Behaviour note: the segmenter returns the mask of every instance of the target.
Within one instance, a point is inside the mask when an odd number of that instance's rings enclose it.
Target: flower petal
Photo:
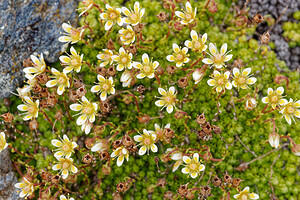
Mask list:
[[[217,50],[216,46],[212,43],[210,43],[209,46],[209,50],[213,56],[215,56],[217,52]]]
[[[248,76],[251,72],[251,68],[247,68],[243,70],[242,75],[244,76]]]
[[[62,146],[62,142],[56,139],[52,139],[54,140],[51,140],[51,144],[56,147],[61,147]]]
[[[165,101],[161,100],[157,100],[155,103],[156,106],[161,107],[165,104]]]
[[[217,81],[213,79],[209,79],[207,82],[209,86],[215,86],[217,82],[215,82]]]
[[[80,104],[71,104],[70,107],[71,110],[75,111],[79,111],[83,109],[83,106]]]
[[[148,54],[144,53],[142,56],[142,61],[146,64],[150,63],[149,62],[149,58]]]
[[[224,55],[226,53],[227,49],[227,43],[224,43],[221,48],[221,54]]]
[[[263,97],[262,100],[263,103],[265,104],[269,103],[269,98],[267,97]]]
[[[273,89],[272,88],[268,88],[267,93],[269,95],[273,94]]]
[[[191,173],[191,177],[194,178],[195,178],[199,175],[198,174],[197,172],[193,172],[195,173]]]
[[[169,88],[169,93],[173,95],[174,94],[175,94],[176,89],[174,88],[176,87],[172,86]]]
[[[255,83],[257,80],[255,77],[250,77],[252,78],[247,79],[246,83],[251,85]]]
[[[87,115],[84,114],[82,115],[79,117],[78,116],[77,122],[76,120],[77,125],[82,125],[86,122],[87,118]]]
[[[173,43],[172,47],[173,45],[173,51],[176,53],[178,53],[180,50],[179,46],[175,43]]]
[[[183,161],[187,164],[190,164],[191,162],[191,161],[190,157],[186,156],[184,156],[182,157]]]
[[[181,172],[185,174],[189,174],[190,171],[189,168],[185,167],[183,168],[182,168]]]
[[[213,60],[212,60],[208,58],[204,58],[202,61],[203,63],[208,64],[213,64]]]
[[[119,167],[123,164],[124,160],[124,155],[120,155],[117,160],[117,166],[119,166]]]
[[[139,156],[140,154],[141,156],[145,154],[147,150],[146,146],[142,146],[139,150],[138,154],[139,152]]]
[[[170,62],[174,62],[175,61],[175,57],[173,55],[169,55],[165,58]]]
[[[171,104],[167,106],[167,111],[168,113],[172,113],[173,111],[173,106]]]
[[[284,92],[284,88],[283,87],[279,87],[276,89],[276,93],[279,95],[282,95]]]
[[[151,147],[151,151],[155,153],[156,151],[157,153],[158,149],[156,145],[154,144],[152,144]]]

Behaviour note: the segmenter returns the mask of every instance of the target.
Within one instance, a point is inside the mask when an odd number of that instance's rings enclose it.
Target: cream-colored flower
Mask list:
[[[225,62],[229,61],[232,57],[233,56],[232,54],[226,55],[231,51],[226,52],[227,50],[227,45],[226,43],[222,45],[221,50],[221,52],[219,53],[216,47],[213,43],[210,43],[209,46],[209,50],[211,54],[210,55],[211,58],[205,58],[201,61],[206,64],[211,64],[217,68],[220,69],[224,66],[225,66]]]
[[[84,6],[77,9],[78,10],[83,10],[79,15],[79,17],[85,13],[89,10],[92,9],[93,5],[94,5],[94,1],[92,0],[83,0],[82,2]]]
[[[138,75],[137,76],[138,79],[141,79],[147,76],[149,79],[154,78],[156,69],[159,65],[160,64],[156,61],[152,62],[152,60],[151,62],[147,53],[144,53],[142,56],[142,58],[143,64],[142,64],[138,62],[133,62],[133,67],[136,68],[140,70]]]
[[[73,164],[73,159],[71,158],[57,158],[58,160],[58,164],[56,164],[52,167],[53,168],[51,169],[55,171],[60,170],[61,175],[62,173],[62,178],[65,179],[67,178],[70,172],[74,173],[75,175],[78,171],[77,167]]]
[[[284,88],[282,87],[278,87],[274,92],[272,88],[268,88],[267,93],[268,94],[267,97],[263,97],[262,100],[262,102],[266,104],[270,104],[273,109],[274,109],[278,106],[281,106],[285,104],[286,102],[285,98],[284,100],[282,95],[284,92]]]
[[[91,88],[91,91],[94,93],[101,93],[100,96],[101,100],[104,101],[106,100],[107,96],[107,94],[113,94],[115,93],[114,82],[112,77],[109,77],[109,79],[104,78],[102,75],[97,75],[97,80],[98,78],[99,83]]]
[[[156,122],[154,125],[155,129],[155,133],[157,137],[156,136],[156,141],[161,140],[159,141],[163,141],[164,137],[164,131],[166,128],[170,128],[170,123],[167,124],[163,129],[163,127],[161,128]]]
[[[121,76],[120,81],[122,82],[122,86],[125,87],[129,87],[131,85],[131,81],[135,78],[134,77],[130,71],[124,71]]]
[[[197,84],[201,81],[204,76],[204,72],[200,69],[195,69],[195,70],[192,75],[192,76],[195,82],[195,84]]]
[[[75,28],[70,25],[71,24],[63,23],[62,26],[63,30],[65,31],[64,36],[60,36],[58,40],[61,42],[65,42],[73,44],[78,42],[78,41],[82,40],[83,36],[83,33],[85,29],[81,28]]]
[[[84,132],[86,133],[84,134],[89,134],[93,126],[93,124],[88,121],[90,120],[86,120],[86,122],[81,126],[81,130]]]
[[[122,12],[127,16],[124,18],[124,22],[133,26],[134,26],[140,23],[145,12],[145,8],[141,9],[140,6],[139,2],[135,2],[134,6],[134,10],[130,10],[125,7],[122,7]]]
[[[172,152],[171,159],[176,161],[174,165],[173,164],[172,172],[175,172],[183,163],[183,153],[179,151],[177,151],[173,153]]]
[[[98,59],[102,61],[102,63],[100,63],[100,67],[103,67],[107,65],[107,64],[111,65],[113,62],[113,53],[112,51],[107,49],[103,49],[103,53],[100,52],[97,56]]]
[[[117,69],[118,71],[122,71],[124,68],[127,69],[131,69],[132,67],[132,53],[126,52],[124,48],[122,46],[119,50],[119,54],[117,55],[113,55],[112,57],[114,62],[115,61],[117,64]]]
[[[184,44],[186,44],[184,45],[192,50],[192,51],[200,53],[203,51],[205,51],[207,49],[207,45],[205,45],[205,43],[207,39],[207,34],[205,33],[200,39],[198,36],[197,32],[193,30],[192,30],[190,34],[191,34],[192,41],[186,40]]]
[[[277,133],[273,133],[269,134],[269,144],[273,147],[278,148],[280,145],[280,135]]]
[[[70,105],[70,109],[74,111],[80,111],[79,115],[80,115],[77,119],[76,123],[78,124],[76,125],[83,125],[87,122],[93,123],[95,121],[95,117],[97,113],[98,106],[97,103],[93,103],[88,100],[84,95],[81,99],[82,100],[80,103],[80,104],[75,103]]]
[[[129,158],[129,152],[124,146],[120,146],[122,147],[119,147],[113,151],[113,153],[111,155],[112,158],[118,157],[117,160],[117,166],[121,166],[123,164],[124,160],[124,157],[128,162]]]
[[[257,103],[256,99],[252,97],[248,97],[247,99],[246,97],[245,108],[246,110],[250,110],[254,109],[257,105]]]
[[[92,152],[96,152],[100,153],[101,152],[109,149],[110,142],[109,144],[108,140],[104,139],[98,139],[94,145],[91,149]]]
[[[39,58],[39,60],[36,56],[32,55],[30,57],[33,63],[33,67],[27,67],[23,69],[24,74],[25,72],[25,77],[28,79],[32,79],[36,77],[36,76],[41,74],[45,71],[46,67],[46,66],[43,55],[42,53]]]
[[[109,30],[113,25],[117,23],[120,27],[121,26],[123,25],[123,21],[121,17],[121,12],[122,12],[121,8],[116,8],[109,6],[111,5],[106,4],[105,6],[107,10],[104,12],[100,14],[100,18],[105,21],[106,21],[105,26],[105,30]]]
[[[8,144],[6,142],[5,133],[4,132],[0,132],[0,152],[7,148]]]
[[[64,134],[63,137],[63,139],[57,140],[58,139],[53,139],[51,142],[53,146],[57,147],[59,148],[54,151],[58,151],[53,155],[57,158],[63,157],[70,158],[72,154],[73,152],[74,154],[74,149],[78,146],[76,142],[73,142],[69,140],[68,136]]]
[[[25,97],[29,97],[31,96],[31,92],[30,94],[32,87],[29,85],[24,85],[23,88],[19,88],[19,87],[16,89],[18,94],[17,94],[23,101]]]
[[[159,98],[161,99],[159,100],[158,100],[154,103],[159,107],[163,107],[161,108],[167,107],[167,111],[168,113],[172,113],[173,111],[173,107],[175,107],[176,100],[176,94],[177,94],[176,90],[174,86],[171,86],[168,91],[168,92],[162,88],[158,88],[158,92],[163,96]]]
[[[60,200],[75,200],[73,197],[69,198],[68,196],[68,198],[64,195],[60,195]]]
[[[239,89],[241,88],[244,89],[250,88],[247,86],[250,85],[254,84],[257,80],[255,77],[249,77],[252,75],[248,75],[251,73],[251,68],[247,68],[242,71],[242,73],[239,72],[241,71],[237,68],[233,68],[233,75],[234,75],[232,83],[233,86],[238,88]]]
[[[37,118],[38,117],[39,107],[39,100],[36,100],[34,103],[33,100],[29,97],[25,97],[24,100],[25,101],[24,104],[21,104],[17,106],[18,110],[23,111],[27,111],[24,113],[22,113],[26,116],[22,119],[25,121],[27,121],[33,118]]]
[[[139,150],[139,155],[144,155],[147,151],[149,155],[150,148],[152,152],[156,153],[158,150],[157,146],[154,144],[156,140],[156,135],[154,131],[150,131],[150,130],[143,129],[143,134],[139,135],[135,135],[134,138],[135,141],[140,143],[141,147]]]
[[[47,88],[48,87],[52,87],[57,86],[57,93],[58,95],[62,95],[64,92],[66,87],[68,88],[70,87],[69,78],[65,72],[60,72],[54,68],[51,68],[51,72],[55,75],[51,78],[55,78],[46,83]]]
[[[205,170],[205,165],[202,164],[199,160],[199,154],[194,152],[192,160],[191,158],[187,156],[183,156],[182,159],[186,165],[184,166],[186,167],[182,168],[182,173],[187,174],[193,178],[196,178],[198,176],[200,172]]]
[[[73,70],[75,70],[77,73],[80,72],[82,64],[83,57],[83,53],[82,55],[77,54],[76,49],[75,51],[74,47],[71,47],[70,49],[71,55],[65,56],[60,56],[59,58],[62,64],[62,66],[66,66],[63,70],[64,73],[66,74],[72,71]]]
[[[128,24],[126,29],[122,28],[123,29],[119,30],[120,38],[123,44],[127,45],[131,43],[134,43],[135,39],[135,33],[130,25],[129,26]]]
[[[187,57],[189,57],[189,54],[187,54],[188,50],[188,48],[187,47],[183,47],[181,50],[180,47],[175,43],[173,43],[173,49],[174,53],[171,55],[169,55],[165,58],[170,62],[174,62],[176,63],[176,67],[180,67],[183,66],[184,63],[187,63],[191,60]]]
[[[283,106],[279,112],[284,116],[289,125],[291,125],[292,121],[292,118],[295,123],[296,123],[294,116],[298,118],[300,118],[300,100],[294,102],[293,99],[290,98],[289,103],[288,101],[284,99],[283,102],[284,100]]]
[[[186,4],[186,10],[182,12],[180,11],[175,11],[175,15],[179,17],[181,19],[180,23],[186,25],[192,23],[195,19],[197,11],[197,8],[195,8],[194,12],[192,8],[192,7],[189,1],[187,1]]]
[[[24,177],[23,176],[23,181],[15,184],[14,186],[18,189],[21,189],[21,191],[19,195],[21,198],[25,198],[26,200],[26,197],[31,196],[29,195],[33,194],[34,190],[34,184],[30,182]]]
[[[253,200],[259,199],[259,195],[252,192],[251,194],[249,191],[249,187],[245,187],[243,191],[240,191],[240,193],[235,195],[234,196],[235,199],[242,200],[246,200],[255,199]]]
[[[230,90],[232,89],[232,85],[229,80],[228,80],[230,76],[230,72],[228,71],[227,70],[224,74],[219,72],[219,71],[214,70],[213,74],[214,75],[210,77],[213,79],[209,79],[207,82],[209,86],[214,86],[212,87],[217,89],[216,90],[218,93],[222,91],[223,90],[225,91],[226,89]]]

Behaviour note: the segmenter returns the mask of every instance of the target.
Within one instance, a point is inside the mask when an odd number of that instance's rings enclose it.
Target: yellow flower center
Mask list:
[[[178,62],[179,61],[183,60],[184,56],[181,54],[177,54],[176,59],[177,57]]]
[[[62,76],[58,78],[58,82],[61,84],[65,83],[66,81],[65,77],[62,77]]]
[[[288,106],[290,107],[287,107],[286,111],[287,109],[287,113],[292,114],[294,113],[294,108],[292,106]]]
[[[106,54],[105,53],[104,58],[105,60],[109,60],[110,59],[110,55]]]
[[[150,145],[151,143],[151,139],[149,138],[145,138],[143,141],[144,145]]]
[[[132,21],[136,21],[138,18],[138,16],[134,13],[130,15],[130,17]]]
[[[190,170],[192,171],[196,171],[197,169],[197,164],[193,163],[189,165]]]
[[[145,65],[147,66],[144,66],[144,70],[146,74],[147,73],[151,72],[151,67],[149,65]]]
[[[80,40],[81,39],[80,36],[80,31],[79,31],[76,29],[72,28],[70,32],[70,35],[73,40]]]
[[[214,58],[214,63],[219,64],[221,64],[223,61],[223,56],[220,54],[216,54]]]
[[[79,60],[75,58],[71,60],[71,62],[72,66],[75,66],[79,65]]]
[[[173,99],[173,97],[169,95],[170,96],[166,96],[165,99],[165,101],[168,103],[172,103]]]
[[[246,83],[246,79],[243,77],[239,77],[237,80],[238,84],[243,85]]]
[[[225,81],[224,78],[219,78],[217,82],[218,82],[219,85],[223,85]]]
[[[125,57],[124,56],[121,60],[121,62],[125,64],[126,62],[127,64],[127,58]]]
[[[109,88],[109,86],[106,82],[105,85],[104,83],[102,87],[103,89],[104,90],[108,90]]]
[[[192,15],[190,14],[186,14],[186,20],[189,21],[192,19]]]
[[[71,164],[69,161],[64,161],[62,165],[62,168],[65,169],[66,169],[70,168]]]
[[[200,49],[202,45],[201,44],[200,42],[196,41],[194,44],[194,48],[196,49]]]
[[[277,102],[278,101],[278,97],[277,96],[273,96],[271,99],[272,102]]]
[[[110,18],[113,19],[115,19],[117,16],[115,12],[111,12],[110,14]]]
[[[248,200],[248,195],[246,194],[241,194],[240,199],[243,200]]]
[[[92,105],[86,105],[84,109],[83,108],[83,113],[84,113],[88,115],[93,114],[94,110],[94,109]]]
[[[71,146],[68,144],[64,144],[62,147],[63,151],[68,152],[71,150]]]
[[[133,38],[132,37],[132,33],[130,32],[128,32],[125,37],[127,39]]]

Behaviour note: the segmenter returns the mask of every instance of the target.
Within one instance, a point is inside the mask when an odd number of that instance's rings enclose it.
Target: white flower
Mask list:
[[[26,104],[21,104],[17,106],[18,110],[22,111],[26,111],[26,113],[22,113],[26,115],[25,116],[23,119],[25,121],[27,121],[33,118],[37,118],[38,117],[39,107],[39,100],[35,100],[37,101],[35,102],[34,103],[30,97],[26,97],[24,98],[25,102],[24,103]]]
[[[239,72],[241,71],[237,68],[233,68],[233,75],[234,75],[232,83],[233,86],[239,88],[245,89],[249,88],[248,85],[251,85],[253,84],[258,80],[254,77],[250,77],[251,75],[249,77],[250,71],[251,73],[251,68],[247,68],[242,71],[242,73]]]
[[[111,65],[113,62],[113,53],[112,51],[107,49],[103,49],[103,53],[99,53],[97,56],[98,59],[104,62],[100,63],[100,67],[103,67],[107,65],[107,64]]]
[[[80,72],[82,64],[83,54],[81,55],[77,54],[76,49],[75,51],[74,47],[71,47],[70,49],[71,55],[65,56],[60,56],[59,58],[62,63],[62,66],[66,66],[63,70],[64,73],[68,73],[72,71],[74,69],[77,73]]]
[[[42,53],[39,60],[36,56],[32,55],[30,57],[33,63],[33,67],[27,67],[23,69],[24,74],[25,72],[25,77],[28,79],[32,79],[36,77],[36,76],[41,74],[45,71],[46,67],[46,66],[43,55]]]
[[[99,152],[99,153],[103,151],[108,149],[109,148],[109,144],[108,140],[102,139],[98,139],[100,140],[97,140],[93,147],[91,149],[92,152]]]
[[[153,153],[157,152],[158,150],[157,146],[154,144],[156,140],[156,134],[152,131],[144,129],[143,130],[143,134],[139,135],[135,135],[134,138],[135,141],[140,143],[139,145],[143,146],[139,149],[139,155],[144,155],[147,151],[149,155],[149,152],[150,148]]]
[[[176,67],[181,67],[184,63],[188,63],[190,61],[189,56],[187,53],[188,52],[188,48],[187,47],[183,47],[181,50],[180,47],[175,43],[173,43],[173,49],[174,53],[171,55],[169,55],[165,58],[170,62],[174,62],[176,63]]]
[[[93,124],[88,121],[90,120],[86,120],[86,121],[83,125],[82,123],[81,130],[85,132],[85,134],[89,134],[93,126]]]
[[[196,7],[194,11],[193,11],[192,7],[189,1],[187,1],[186,4],[186,11],[183,12],[179,11],[175,11],[175,15],[179,17],[180,19],[181,17],[181,21],[180,22],[185,25],[188,24],[189,24],[194,21],[196,16],[197,10],[197,9]]]
[[[166,125],[163,129],[163,127],[161,128],[156,122],[154,125],[155,129],[155,133],[157,137],[156,136],[156,141],[161,140],[159,141],[163,141],[164,139],[164,132],[166,128],[170,128],[170,123],[166,124]]]
[[[293,119],[296,124],[294,117],[300,118],[300,100],[294,102],[293,99],[290,98],[290,99],[289,103],[288,101],[284,99],[284,103],[283,106],[279,112],[280,113],[284,116],[289,125],[291,125]]]
[[[70,171],[71,172],[75,174],[78,172],[77,166],[76,168],[73,164],[73,159],[71,158],[57,158],[58,160],[58,164],[56,164],[51,168],[55,171],[60,170],[60,171],[62,174],[62,178],[65,179],[68,177]]]
[[[101,19],[106,21],[105,26],[105,30],[107,30],[111,29],[112,26],[117,23],[120,27],[121,26],[123,25],[123,21],[121,17],[121,12],[122,12],[121,8],[114,8],[107,4],[105,6],[107,10],[99,15]]]
[[[8,144],[6,142],[5,133],[4,132],[0,132],[0,154],[1,152],[2,151],[7,148]]]
[[[78,42],[78,41],[82,40],[83,36],[84,29],[79,28],[75,28],[70,25],[71,24],[63,23],[62,26],[63,30],[66,32],[64,36],[60,36],[58,40],[61,42],[65,42],[73,44]]]
[[[175,107],[175,103],[177,99],[176,98],[176,91],[174,86],[171,86],[168,91],[168,92],[166,91],[162,88],[158,88],[158,92],[163,96],[159,98],[161,99],[155,102],[155,104],[159,107],[163,107],[161,108],[167,107],[167,111],[168,113],[172,113],[173,111],[173,107]]]
[[[117,166],[121,166],[123,164],[124,160],[124,157],[128,162],[129,158],[129,152],[124,146],[120,146],[122,147],[119,147],[113,151],[113,153],[111,155],[112,158],[118,157],[117,160]]]
[[[230,52],[229,50],[226,54],[227,49],[227,45],[226,43],[222,45],[221,49],[221,53],[219,53],[216,47],[213,43],[210,43],[209,46],[209,50],[211,54],[210,57],[212,58],[204,58],[202,61],[203,63],[208,64],[214,64],[211,66],[214,66],[219,69],[221,69],[224,65],[225,67],[225,62],[229,61],[232,57],[233,56],[232,54],[226,55]]]
[[[144,53],[142,56],[143,64],[142,64],[138,62],[133,62],[133,67],[138,69],[140,70],[138,75],[137,76],[138,79],[141,79],[147,76],[149,79],[154,78],[156,69],[159,65],[159,64],[157,61],[153,61],[155,62],[150,61],[148,54]]]
[[[104,101],[106,100],[107,96],[107,94],[113,94],[115,93],[114,82],[112,77],[109,77],[109,79],[104,78],[102,75],[97,75],[97,80],[98,78],[99,83],[91,88],[91,91],[94,93],[101,93],[100,96],[101,100]]]
[[[47,87],[51,87],[58,86],[57,89],[57,93],[58,95],[62,95],[64,92],[66,87],[69,88],[70,86],[69,78],[65,72],[60,72],[54,68],[51,68],[51,72],[54,74],[53,79],[47,82],[46,85]]]
[[[77,9],[79,10],[83,10],[79,15],[79,17],[85,13],[89,10],[92,9],[93,5],[94,5],[94,1],[92,0],[84,0],[81,2],[85,5],[82,7]]]
[[[80,111],[80,115],[77,119],[76,123],[78,124],[76,125],[83,125],[87,126],[88,125],[84,123],[88,122],[92,123],[95,121],[95,117],[97,112],[98,107],[97,103],[93,103],[88,100],[84,95],[81,99],[83,101],[79,104],[75,103],[70,105],[70,109],[74,111]]]
[[[122,28],[123,29],[119,30],[120,38],[123,44],[126,45],[131,44],[129,43],[134,43],[135,39],[135,33],[130,25],[129,26],[128,24],[126,29]]]
[[[203,172],[205,168],[205,167],[199,160],[199,154],[194,152],[192,160],[191,158],[187,156],[183,156],[182,159],[186,165],[184,166],[186,167],[182,168],[182,173],[187,174],[193,178],[196,178],[202,170]]]
[[[122,9],[123,13],[127,16],[124,18],[124,22],[128,24],[132,24],[130,25],[134,26],[140,23],[145,12],[145,8],[141,9],[140,6],[139,2],[135,2],[134,6],[134,10],[129,10],[125,7],[122,7]]]
[[[131,72],[127,71],[124,71],[121,76],[120,81],[122,82],[122,86],[125,87],[129,87],[131,83],[131,81],[132,81],[134,77]]]
[[[238,194],[234,195],[234,198],[239,200],[243,200],[254,199],[254,200],[259,199],[259,195],[254,193],[250,193],[249,191],[249,187],[246,187],[245,189]]]
[[[223,90],[225,91],[226,89],[230,90],[232,89],[232,85],[229,80],[228,80],[230,76],[230,72],[228,71],[227,70],[224,74],[219,72],[219,71],[214,70],[213,75],[207,82],[209,86],[214,86],[212,87],[217,89],[216,90],[218,93],[222,91]]]
[[[201,81],[204,76],[204,74],[202,70],[200,69],[195,69],[195,70],[192,75],[193,78],[195,82],[195,84],[197,84]]]
[[[282,87],[278,87],[274,92],[272,88],[268,88],[267,93],[268,94],[267,97],[263,97],[262,100],[263,103],[266,104],[270,104],[273,109],[274,109],[278,106],[282,106],[283,105],[288,101],[284,99],[283,98],[282,94],[284,93],[284,88]]]
[[[64,139],[56,140],[58,139],[53,139],[51,142],[53,146],[54,146],[59,148],[54,151],[58,151],[53,155],[57,158],[63,157],[70,158],[72,154],[73,152],[74,154],[74,149],[78,146],[76,142],[74,142],[70,141],[68,137],[64,133],[63,138]]]
[[[60,195],[60,200],[76,200],[72,197],[70,198],[66,198],[66,196],[64,195]]]
[[[24,85],[23,88],[19,88],[19,87],[16,89],[19,97],[20,97],[23,101],[25,97],[29,97],[31,96],[30,92],[32,87],[29,85]]]
[[[126,52],[124,48],[122,46],[119,50],[119,54],[117,55],[113,55],[112,58],[118,65],[117,64],[117,69],[118,71],[122,71],[124,68],[127,69],[131,69],[132,67],[132,53]]]
[[[207,49],[207,45],[205,45],[205,43],[207,39],[207,34],[205,33],[200,39],[198,36],[197,32],[193,30],[192,30],[190,34],[191,34],[192,41],[186,40],[184,44],[193,51],[196,52],[201,53],[201,52],[206,50]]]
[[[280,146],[279,142],[280,144],[280,135],[276,133],[273,133],[269,134],[269,142],[272,147],[278,148]]]
[[[18,189],[21,189],[21,191],[19,195],[21,198],[25,198],[26,200],[26,197],[31,196],[29,195],[33,194],[34,190],[34,184],[30,182],[24,177],[23,176],[23,181],[15,184],[14,186]]]
[[[254,109],[257,105],[257,103],[256,99],[252,97],[247,97],[249,98],[246,98],[245,108],[246,110],[250,110]]]

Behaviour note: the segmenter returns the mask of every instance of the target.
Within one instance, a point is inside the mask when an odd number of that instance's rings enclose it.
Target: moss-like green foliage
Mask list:
[[[68,193],[76,199],[113,199],[119,182],[129,182],[130,188],[125,192],[120,192],[124,199],[163,199],[163,194],[170,190],[174,195],[174,199],[181,198],[177,192],[180,186],[189,183],[188,188],[194,188],[195,199],[200,195],[201,187],[209,184],[213,196],[207,199],[221,199],[229,194],[231,200],[239,191],[230,185],[224,186],[225,190],[215,186],[211,181],[216,175],[222,179],[226,172],[234,178],[239,178],[243,180],[238,188],[242,191],[246,186],[250,186],[250,191],[259,194],[260,199],[268,199],[272,194],[281,199],[300,199],[298,170],[300,158],[292,153],[290,149],[294,144],[289,142],[286,136],[292,138],[295,143],[300,144],[300,125],[299,120],[289,125],[277,107],[273,112],[270,105],[266,110],[261,98],[267,96],[268,88],[284,87],[284,95],[286,99],[300,100],[299,73],[290,71],[283,61],[278,60],[269,46],[263,45],[253,37],[256,25],[247,23],[247,11],[233,12],[230,1],[220,0],[214,5],[205,1],[191,1],[192,7],[198,7],[195,23],[189,26],[182,26],[182,30],[175,30],[174,23],[177,19],[173,12],[165,8],[168,3],[178,10],[185,9],[185,2],[179,3],[144,0],[140,2],[140,7],[145,9],[143,20],[144,26],[141,33],[142,37],[134,44],[138,51],[133,56],[133,61],[142,62],[142,54],[146,52],[153,61],[158,61],[164,73],[152,79],[146,78],[136,80],[136,84],[127,88],[122,87],[120,80],[122,73],[117,71],[113,77],[115,84],[116,94],[109,101],[110,112],[106,113],[100,105],[103,105],[98,95],[91,92],[91,88],[97,81],[97,73],[99,62],[96,56],[106,48],[110,38],[115,46],[114,54],[118,53],[121,46],[128,48],[119,41],[119,26],[115,24],[109,32],[104,30],[104,23],[99,16],[99,9],[105,10],[105,4],[100,0],[94,2],[100,8],[94,7],[79,20],[79,26],[87,27],[84,32],[84,40],[74,45],[76,51],[83,55],[84,62],[80,73],[73,72],[68,75],[70,79],[82,79],[87,91],[85,95],[87,99],[98,104],[99,110],[91,133],[87,136],[76,123],[77,113],[69,109],[71,102],[69,93],[78,89],[72,84],[61,96],[55,95],[59,102],[53,107],[40,108],[45,114],[40,112],[37,121],[40,127],[35,131],[30,130],[28,123],[23,121],[16,108],[22,102],[16,95],[10,98],[10,107],[1,102],[0,113],[12,112],[15,117],[13,123],[18,132],[8,123],[2,124],[0,128],[5,131],[8,141],[12,147],[12,160],[22,173],[31,176],[36,186],[35,199],[49,187],[51,192],[50,197]],[[190,62],[175,70],[174,74],[167,73],[167,67],[175,64],[167,61],[166,56],[173,53],[172,46],[174,42],[183,48],[185,40],[190,40],[190,30],[194,30],[199,34],[207,33],[208,37],[206,44],[215,43],[218,49],[226,42],[233,57],[221,71],[232,71],[233,67],[251,68],[251,74],[258,80],[246,90],[233,88],[222,93],[218,93],[206,83],[216,68],[207,67],[203,79],[196,85],[191,75],[195,69],[204,69],[202,59],[209,56],[204,53],[197,53],[189,50]],[[155,122],[162,127],[170,122],[170,128],[175,131],[170,143],[157,141],[158,152],[140,156],[137,152],[130,153],[128,162],[125,160],[122,166],[118,167],[115,160],[99,160],[99,152],[92,152],[86,143],[92,143],[88,138],[100,139],[109,139],[110,144],[128,134],[132,138],[144,129],[153,130]],[[51,169],[56,161],[52,151],[56,149],[50,142],[54,139],[58,139],[64,134],[77,143],[78,147],[72,157],[79,172],[75,175],[71,174],[68,179],[55,184],[41,178],[42,169],[55,175],[59,172]],[[205,171],[194,180],[181,172],[182,166],[176,171],[172,172],[173,159],[163,163],[165,153],[168,148],[176,148],[188,155],[198,152],[201,156],[201,161],[205,166]],[[158,92],[159,86],[168,90],[173,85],[177,91],[176,109],[170,114],[155,105],[155,101],[161,96]],[[195,118],[203,112],[205,115],[206,121],[220,128],[223,133],[211,135],[211,140],[202,140],[198,133],[201,129]],[[269,143],[269,134],[273,132],[273,123],[269,119],[274,119],[276,133],[283,137],[279,149],[274,149]],[[133,8],[133,0],[125,3],[121,1],[110,1],[111,6]],[[246,100],[251,97],[256,98],[257,106],[250,110],[245,108]],[[91,164],[84,164],[83,159],[88,152],[95,158]],[[295,24],[285,23],[284,31],[299,30]],[[179,87],[177,81],[183,77],[187,77],[188,83],[186,87]],[[166,22],[160,22],[156,16],[161,12],[168,14]],[[167,184],[163,188],[157,185],[159,178],[165,178]],[[63,68],[58,62],[52,66],[62,72]],[[138,92],[138,85],[143,85],[146,90],[142,93]],[[60,120],[55,116],[60,109],[63,114]],[[141,116],[150,116],[149,120],[142,121]],[[45,99],[32,92],[33,98]],[[246,168],[241,167],[241,163],[248,163]],[[213,6],[218,7],[216,12],[212,11]],[[212,155],[205,159],[207,151]],[[111,146],[108,150],[110,155],[113,151]],[[48,88],[50,92],[57,90]],[[84,4],[79,3],[79,9]],[[44,89],[46,84],[40,84]],[[298,39],[295,45],[299,45]]]

